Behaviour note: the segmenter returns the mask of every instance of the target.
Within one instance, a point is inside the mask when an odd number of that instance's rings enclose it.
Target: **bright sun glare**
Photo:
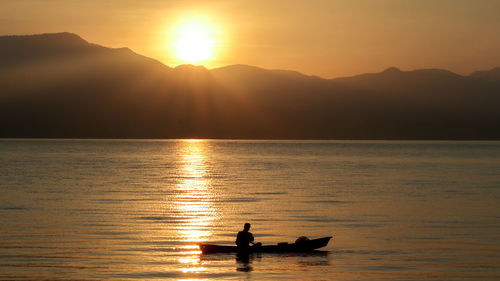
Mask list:
[[[216,44],[215,31],[213,27],[205,23],[196,21],[190,21],[178,25],[174,30],[174,43],[173,41],[174,52],[177,59],[184,63],[202,63],[211,59],[213,59],[214,53],[214,48]]]

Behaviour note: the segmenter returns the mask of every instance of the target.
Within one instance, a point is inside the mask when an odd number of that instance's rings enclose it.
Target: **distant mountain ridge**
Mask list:
[[[471,74],[470,76],[475,78],[487,80],[493,82],[500,82],[500,67],[496,67],[490,70],[477,71]]]
[[[288,70],[269,70],[247,65],[232,65],[209,70],[201,66],[184,65],[171,68],[155,60],[135,53],[127,48],[108,48],[89,43],[77,35],[70,33],[18,36],[0,36],[0,137],[130,138],[216,138],[301,139],[500,139],[500,67],[463,76],[446,70],[432,69],[405,71],[392,67],[382,72],[330,79],[325,79]]]

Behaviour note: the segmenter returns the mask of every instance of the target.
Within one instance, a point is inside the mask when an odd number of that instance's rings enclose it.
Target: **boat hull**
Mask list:
[[[248,252],[249,253],[271,253],[294,252],[306,252],[313,251],[319,248],[326,246],[332,237],[325,237],[323,238],[313,239],[301,242],[302,243],[280,243],[276,245],[272,245],[252,246],[248,248],[244,249],[239,248],[235,246],[228,246],[211,244],[203,243],[199,244],[201,252],[205,254],[216,253]]]

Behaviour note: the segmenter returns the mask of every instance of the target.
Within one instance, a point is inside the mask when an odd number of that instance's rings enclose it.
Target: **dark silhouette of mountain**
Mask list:
[[[481,71],[477,71],[471,74],[470,76],[476,78],[484,80],[488,80],[488,81],[496,83],[500,83],[500,67],[497,67],[490,70]]]
[[[233,65],[210,70],[200,66],[184,65],[172,69],[155,60],[139,55],[126,48],[113,49],[91,44],[71,33],[0,37],[0,137],[130,138],[276,138],[329,139],[500,139],[500,78],[500,68],[476,72],[466,77],[444,70],[429,69],[410,71],[402,71],[393,67],[382,72],[334,79],[325,79],[285,70],[270,70],[244,65]]]
[[[354,77],[334,79],[333,82],[363,91],[370,92],[363,100],[370,104],[369,110],[373,111],[374,118],[373,122],[378,122],[375,127],[386,127],[382,124],[390,123],[388,134],[392,132],[398,132],[412,138],[419,138],[426,135],[428,139],[435,137],[448,139],[493,138],[499,138],[495,128],[500,124],[500,115],[495,108],[500,104],[500,87],[469,77],[461,76],[446,70],[432,69],[427,69],[411,71],[401,71],[395,68],[390,68],[382,73],[360,75]],[[361,98],[358,93],[357,98]]]

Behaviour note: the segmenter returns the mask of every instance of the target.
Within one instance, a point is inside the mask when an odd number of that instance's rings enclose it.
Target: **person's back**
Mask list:
[[[249,232],[250,226],[250,224],[249,223],[245,223],[244,228],[242,231],[238,232],[237,237],[235,242],[238,247],[241,248],[247,248],[249,247],[249,243],[253,243],[254,239],[253,234]]]

